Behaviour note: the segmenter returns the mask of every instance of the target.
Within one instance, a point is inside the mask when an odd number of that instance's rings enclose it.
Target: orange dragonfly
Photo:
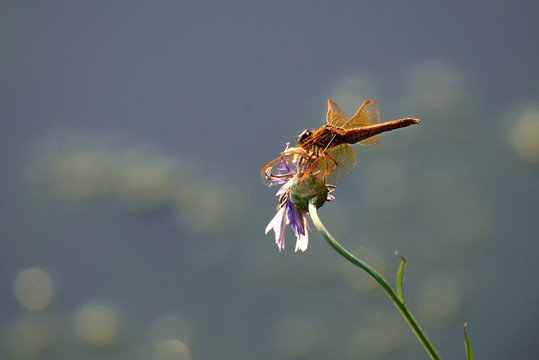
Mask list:
[[[285,161],[291,162],[298,157],[304,158],[309,164],[303,172],[302,179],[311,174],[320,177],[328,184],[337,185],[353,170],[357,163],[355,152],[348,144],[377,145],[381,133],[419,123],[420,119],[407,118],[381,123],[379,109],[375,102],[367,99],[352,118],[348,119],[340,108],[333,100],[329,99],[328,103],[327,124],[315,130],[306,130],[299,134],[297,140],[298,146],[285,151],[280,156],[269,163],[261,170],[261,181],[267,185],[275,185],[272,179],[282,176],[273,170]]]

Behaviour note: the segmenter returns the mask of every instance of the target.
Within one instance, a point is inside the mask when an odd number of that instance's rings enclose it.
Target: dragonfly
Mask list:
[[[299,157],[304,158],[309,165],[303,170],[302,180],[308,175],[314,175],[321,178],[327,184],[336,185],[346,178],[355,167],[357,163],[356,154],[349,144],[355,144],[371,146],[376,145],[379,141],[381,133],[421,123],[419,119],[407,118],[380,123],[380,115],[379,108],[373,100],[366,100],[352,118],[348,119],[334,100],[328,99],[327,124],[313,130],[305,130],[298,135],[297,140],[298,146],[285,151],[277,158],[267,164],[261,171],[261,181],[267,185],[273,185],[272,179],[281,176],[277,170],[282,162],[291,162]]]

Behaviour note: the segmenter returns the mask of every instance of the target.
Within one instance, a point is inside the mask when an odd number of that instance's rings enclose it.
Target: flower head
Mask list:
[[[275,195],[280,198],[276,214],[264,230],[266,234],[273,229],[275,236],[275,241],[280,251],[285,248],[285,240],[284,235],[287,225],[290,225],[297,239],[295,250],[305,251],[308,246],[308,226],[307,215],[308,203],[312,202],[318,207],[322,206],[325,201],[335,199],[329,193],[334,187],[328,186],[319,178],[313,175],[303,176],[304,171],[312,164],[313,159],[302,148],[289,148],[287,143],[285,150],[277,163],[276,168],[268,167],[265,172],[265,177],[269,186],[274,185],[282,185]]]

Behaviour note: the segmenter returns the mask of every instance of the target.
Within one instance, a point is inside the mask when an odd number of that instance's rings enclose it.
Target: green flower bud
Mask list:
[[[297,207],[303,210],[308,210],[309,202],[314,204],[318,209],[327,201],[328,195],[328,190],[326,185],[323,180],[313,175],[308,175],[301,182],[301,178],[297,180],[296,184],[290,189],[290,199]]]

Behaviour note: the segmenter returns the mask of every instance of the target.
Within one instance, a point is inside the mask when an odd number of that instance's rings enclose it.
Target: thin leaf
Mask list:
[[[406,260],[403,258],[405,257],[399,256],[397,252],[396,255],[400,257],[401,259],[401,263],[398,270],[397,275],[397,279],[396,281],[398,298],[404,303],[403,293],[402,286],[404,269]]]
[[[465,345],[466,357],[467,360],[473,360],[473,355],[471,346],[466,330],[467,323],[465,323],[463,327],[463,332]]]

